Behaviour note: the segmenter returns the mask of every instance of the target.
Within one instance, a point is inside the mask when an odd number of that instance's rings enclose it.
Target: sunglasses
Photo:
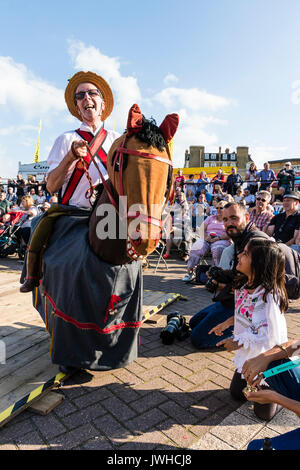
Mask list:
[[[267,200],[263,198],[259,197],[256,197],[257,202],[258,201],[267,202]]]
[[[225,208],[223,207],[216,207],[216,209],[224,210],[223,209]]]
[[[84,99],[86,92],[90,97],[94,97],[99,96],[102,98],[102,96],[99,90],[95,89],[92,90],[82,91],[75,93],[74,97],[75,99],[80,101]]]

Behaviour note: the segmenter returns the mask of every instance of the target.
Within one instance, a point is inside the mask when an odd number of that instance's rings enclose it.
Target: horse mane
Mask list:
[[[137,139],[145,143],[150,146],[157,148],[159,151],[163,151],[167,146],[166,142],[160,129],[156,124],[156,122],[153,118],[147,119],[142,114],[142,129],[135,134],[134,135]]]
[[[167,148],[167,144],[161,130],[157,125],[155,119],[151,117],[151,118],[147,119],[143,114],[142,117],[142,126],[141,130],[134,134],[134,137],[150,146],[157,148],[160,152]],[[103,190],[103,187],[100,182],[96,189],[96,196],[95,200],[92,205],[92,213],[97,205]],[[125,129],[124,136],[126,133]]]

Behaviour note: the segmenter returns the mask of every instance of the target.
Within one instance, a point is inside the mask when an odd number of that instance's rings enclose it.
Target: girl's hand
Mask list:
[[[224,345],[225,349],[229,352],[231,352],[237,350],[243,346],[239,346],[237,341],[236,340],[235,342],[233,338],[228,338],[226,339],[225,339],[216,344],[217,347]]]
[[[209,334],[213,333],[218,336],[221,336],[223,332],[224,331],[228,328],[233,325],[233,317],[219,324],[210,330],[208,333]]]
[[[226,322],[221,323],[216,326],[209,331],[208,334],[212,334],[213,333],[218,336],[221,336],[223,332],[226,328],[225,329],[224,324]]]

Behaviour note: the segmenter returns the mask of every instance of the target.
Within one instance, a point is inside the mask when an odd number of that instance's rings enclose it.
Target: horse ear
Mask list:
[[[177,130],[179,123],[179,115],[177,114],[170,114],[165,117],[165,118],[159,128],[162,132],[164,137],[167,144],[171,141]]]
[[[127,133],[129,136],[135,134],[141,130],[142,128],[142,114],[138,104],[133,104],[129,111],[127,125]]]

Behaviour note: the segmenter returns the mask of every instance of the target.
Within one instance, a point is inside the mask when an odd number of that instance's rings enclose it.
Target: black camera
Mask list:
[[[189,332],[189,327],[187,323],[185,318],[177,312],[175,312],[167,315],[167,326],[161,331],[160,336],[162,340],[163,344],[169,345],[173,343],[176,338],[180,340],[184,339],[188,336]]]
[[[216,266],[212,266],[208,271],[209,277],[210,275],[208,282],[207,280],[206,286],[207,290],[212,293],[215,293],[217,286],[218,285],[213,282],[213,280],[218,282],[217,283],[227,284],[231,282],[232,280],[232,276],[228,274],[221,268]]]
[[[215,292],[217,288],[217,284],[213,282],[213,279],[211,278],[210,277],[205,285],[206,289],[211,293],[215,293]]]

